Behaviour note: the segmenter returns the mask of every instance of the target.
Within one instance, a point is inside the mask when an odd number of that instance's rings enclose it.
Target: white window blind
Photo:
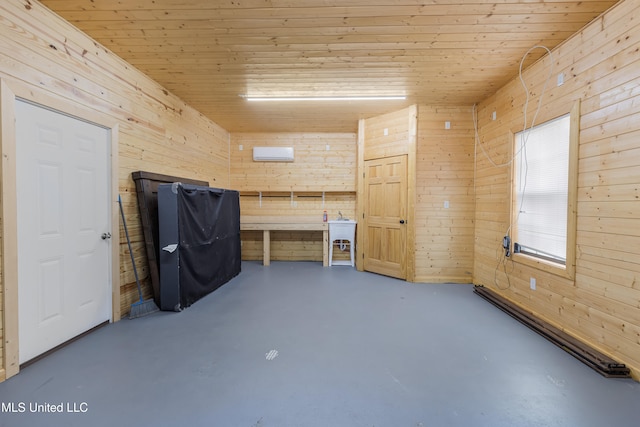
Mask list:
[[[517,228],[516,241],[521,252],[562,263],[566,262],[569,150],[570,142],[570,116],[566,115],[533,128],[516,134],[515,148],[517,153],[515,166],[516,212],[516,222]]]

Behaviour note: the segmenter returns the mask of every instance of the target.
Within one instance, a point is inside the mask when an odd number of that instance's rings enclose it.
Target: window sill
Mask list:
[[[521,264],[559,276],[567,279],[574,280],[574,266],[567,266],[520,253],[514,253],[511,257],[514,262]]]

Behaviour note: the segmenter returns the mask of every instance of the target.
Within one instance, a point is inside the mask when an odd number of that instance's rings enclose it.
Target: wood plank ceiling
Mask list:
[[[538,44],[553,48],[617,2],[611,0],[240,0],[40,0],[48,7],[228,130],[260,132],[303,131],[355,132],[358,118],[370,117],[418,103],[433,105],[471,105],[484,99],[517,75],[520,62],[527,50]],[[243,96],[361,96],[406,95],[405,101],[291,102],[250,103]],[[537,48],[525,60],[529,65],[545,52]]]

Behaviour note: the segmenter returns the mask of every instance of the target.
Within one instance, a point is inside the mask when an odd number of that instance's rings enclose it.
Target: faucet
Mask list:
[[[343,220],[343,216],[341,212],[340,211],[338,212],[339,216],[338,220]]]

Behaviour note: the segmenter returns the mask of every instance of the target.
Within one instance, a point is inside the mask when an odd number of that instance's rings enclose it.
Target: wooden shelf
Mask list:
[[[297,203],[296,199],[316,200],[321,201],[324,207],[326,197],[329,197],[339,195],[352,196],[356,195],[355,191],[351,192],[339,191],[303,191],[299,192],[293,191],[286,192],[278,191],[255,191],[247,192],[246,191],[240,193],[241,198],[246,197],[257,197],[261,208],[265,199],[289,199],[292,207],[296,207]]]
[[[298,190],[295,189],[291,190],[239,190],[241,196],[258,196],[262,195],[264,197],[291,197],[292,193],[296,197],[320,197],[324,194],[338,195],[342,194],[347,195],[355,194],[357,190],[312,190],[304,189]]]

